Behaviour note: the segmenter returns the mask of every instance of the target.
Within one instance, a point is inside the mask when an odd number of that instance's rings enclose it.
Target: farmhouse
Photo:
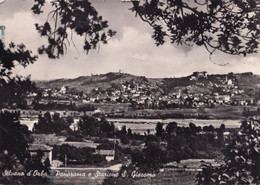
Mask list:
[[[52,151],[53,147],[48,146],[44,144],[30,144],[28,150],[32,156],[35,155],[36,155],[40,152],[42,152],[43,153],[42,162],[46,160],[48,157],[51,164],[52,160]]]
[[[112,150],[104,150],[100,149],[102,150],[96,150],[96,154],[98,154],[104,156],[105,156],[105,157],[107,161],[111,161],[114,160],[114,152],[116,151]]]

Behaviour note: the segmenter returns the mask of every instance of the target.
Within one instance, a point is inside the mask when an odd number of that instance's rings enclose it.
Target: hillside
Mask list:
[[[250,95],[253,96],[258,96],[259,98],[260,92],[260,75],[254,75],[251,73],[246,73],[242,74],[235,74],[236,78],[241,89],[245,90],[245,93]]]
[[[67,87],[67,93],[77,93],[82,92],[86,94],[91,94],[93,91],[98,89],[99,92],[106,92],[112,89],[115,90],[121,90],[119,86],[123,84],[126,86],[134,86],[134,88],[146,89],[146,93],[148,90],[153,93],[157,91],[163,94],[177,93],[181,91],[182,93],[189,94],[211,94],[215,93],[224,94],[245,94],[258,100],[260,99],[260,76],[250,73],[232,74],[234,73],[224,74],[214,74],[210,75],[205,72],[195,72],[191,75],[185,77],[175,78],[147,78],[143,76],[135,76],[130,74],[122,73],[111,73],[97,75],[87,76],[83,76],[73,79],[60,79],[48,81],[35,81],[38,88],[46,89],[59,90],[63,86]]]
[[[98,75],[87,76],[83,76],[73,79],[60,79],[48,81],[36,81],[36,86],[43,89],[59,89],[63,86],[67,87],[68,88],[68,92],[82,92],[87,94],[91,93],[94,89],[99,88],[100,91],[105,91],[115,84],[122,84],[126,82],[129,82],[134,81],[141,84],[154,83],[153,81],[149,82],[147,78],[140,76],[135,76],[130,74],[122,73],[114,73],[110,72],[110,73]]]

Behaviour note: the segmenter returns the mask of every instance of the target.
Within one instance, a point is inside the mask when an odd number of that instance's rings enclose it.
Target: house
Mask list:
[[[28,150],[32,156],[35,155],[36,155],[40,152],[44,153],[43,154],[42,161],[43,163],[48,157],[51,164],[52,160],[52,151],[53,147],[48,146],[44,144],[30,144]]]
[[[224,103],[230,102],[231,98],[231,96],[226,94],[222,95],[217,95],[215,96],[216,102],[221,103],[219,104]]]
[[[97,148],[97,147],[99,144],[92,141],[87,140],[85,141],[64,141],[57,144],[58,145],[66,145],[73,146],[79,148],[89,147],[90,148],[95,148],[93,149]]]
[[[229,102],[230,100],[230,95],[219,95],[219,98],[224,100],[224,102]]]
[[[67,93],[66,92],[66,87],[63,85],[60,90],[59,92],[63,94]]]
[[[239,103],[241,105],[247,105],[247,104],[246,100],[240,100]]]
[[[243,105],[244,106],[248,104],[248,102],[246,101],[248,98],[248,96],[244,94],[242,95],[236,95],[232,97],[232,102],[235,104],[239,105]]]
[[[190,78],[190,80],[199,80],[197,79],[201,77],[202,78],[207,78],[208,76],[206,71],[201,71],[203,72],[193,72],[193,73]]]
[[[233,81],[230,79],[227,80],[227,85],[231,86],[232,84],[233,86]]]
[[[94,154],[98,154],[104,156],[105,156],[106,160],[109,161],[115,160],[114,159],[114,152],[116,151],[112,150],[104,150],[100,149],[102,150],[96,150],[96,153]]]

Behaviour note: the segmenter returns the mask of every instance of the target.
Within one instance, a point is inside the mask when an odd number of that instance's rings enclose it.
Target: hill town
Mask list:
[[[190,110],[213,109],[227,107],[240,107],[239,111],[249,112],[253,113],[259,109],[260,101],[260,76],[249,73],[236,74],[232,73],[226,74],[219,74],[211,75],[205,72],[195,72],[189,76],[177,78],[148,78],[141,76],[136,76],[120,72],[116,73],[110,73],[99,75],[94,75],[81,77],[74,79],[60,79],[48,81],[36,81],[37,92],[27,95],[27,106],[36,109],[59,109],[94,111],[101,111],[109,116],[125,117],[128,111],[133,111],[138,118],[146,115],[140,110],[171,110],[176,109]],[[197,117],[200,113],[196,112]]]

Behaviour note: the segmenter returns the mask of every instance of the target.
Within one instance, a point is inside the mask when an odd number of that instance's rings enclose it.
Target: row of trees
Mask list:
[[[41,104],[39,99],[35,98],[32,102],[32,108],[38,110],[66,110],[82,112],[91,111],[97,110],[96,109],[93,105],[87,104],[80,105],[76,105],[74,102],[70,101],[70,103],[62,103],[51,101],[50,101],[46,104],[42,103]]]
[[[201,132],[208,133],[206,132],[212,133],[216,132],[218,133],[222,132],[221,133],[225,132],[225,125],[223,124],[221,124],[219,128],[213,128],[215,127],[211,125],[202,127],[201,126],[197,126],[193,123],[189,123],[189,127],[183,127],[185,126],[180,127],[176,122],[172,122],[168,123],[164,130],[163,125],[163,123],[159,122],[158,122],[155,129],[156,131],[156,136],[158,137],[162,137],[162,138],[173,135],[184,135],[187,137],[193,135],[197,135],[201,133]]]
[[[242,114],[243,116],[248,117],[256,116],[260,116],[260,107],[256,108],[258,109],[254,111],[255,110],[251,110],[248,108],[244,107]]]
[[[34,124],[33,131],[33,132],[37,133],[41,133],[48,134],[55,133],[57,134],[65,130],[66,131],[72,130],[70,129],[70,125],[73,123],[73,119],[72,117],[62,118],[58,113],[54,113],[52,117],[49,112],[47,112],[42,116],[43,115],[39,115],[38,120],[38,122]]]
[[[39,114],[38,121],[38,122],[34,124],[33,131],[33,132],[38,133],[50,134],[53,133],[60,134],[65,131],[66,131],[67,136],[82,138],[83,137],[91,137],[95,136],[104,137],[111,137],[113,138],[116,132],[116,130],[114,124],[107,121],[104,117],[100,115],[88,116],[82,116],[79,120],[77,124],[77,129],[73,130],[70,127],[74,121],[72,117],[61,117],[59,113],[55,113],[52,115],[48,112],[46,112],[43,116]]]
[[[99,117],[91,116],[82,116],[78,123],[78,130],[81,135],[86,136],[91,136],[108,137],[112,137],[113,139],[115,132],[115,128],[114,124],[107,121],[103,116]]]
[[[221,124],[220,128],[213,128],[208,130],[206,129],[202,132],[201,128],[192,123],[190,123],[189,127],[179,127],[176,122],[171,122],[166,126],[165,131],[162,123],[157,123],[156,127],[156,131],[155,135],[149,134],[145,136],[145,148],[140,151],[137,150],[132,153],[132,162],[138,166],[143,167],[147,170],[149,167],[151,171],[152,170],[160,167],[163,163],[173,161],[179,162],[180,160],[192,158],[213,158],[221,156],[221,151],[224,146],[224,140],[223,133],[225,130],[225,126]]]

